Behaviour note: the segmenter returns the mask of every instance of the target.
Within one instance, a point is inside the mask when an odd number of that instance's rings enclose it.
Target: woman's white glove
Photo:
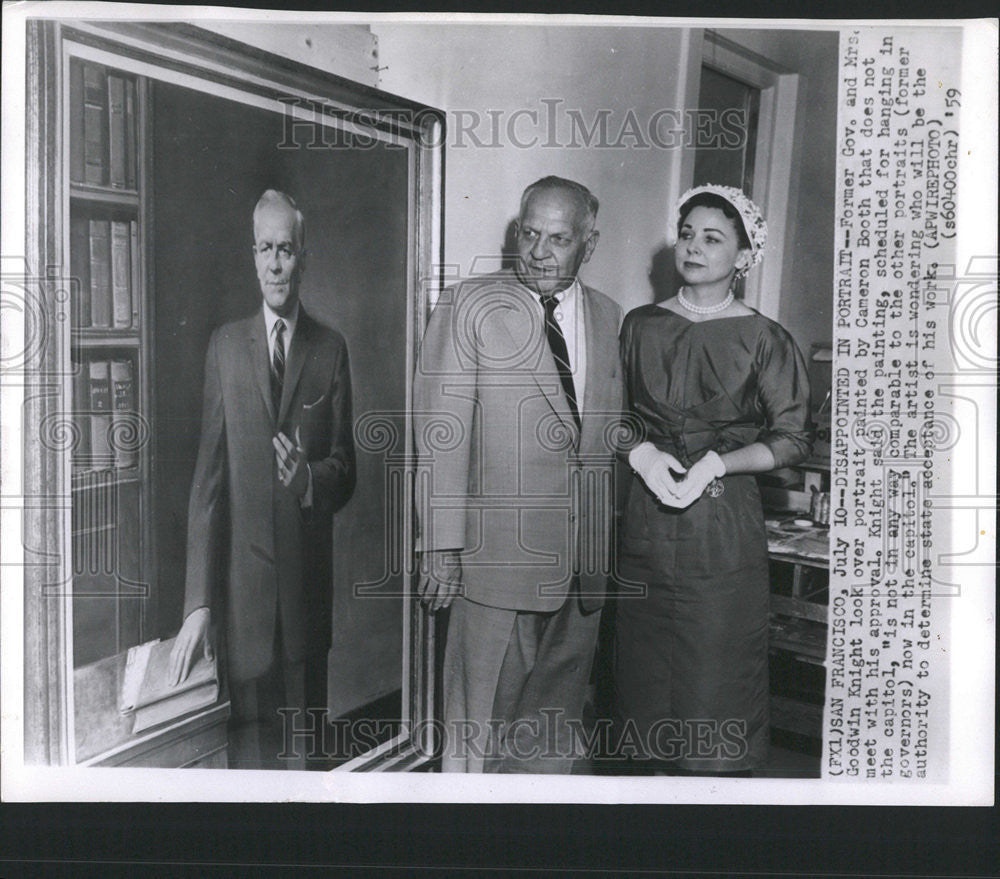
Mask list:
[[[631,467],[664,505],[677,506],[677,499],[685,483],[675,481],[670,470],[682,474],[687,470],[671,454],[658,450],[651,442],[643,442],[629,452],[629,463]]]
[[[720,456],[714,451],[710,451],[688,470],[686,478],[678,484],[678,492],[674,502],[669,505],[681,508],[687,507],[700,497],[709,484],[726,473],[726,467]]]

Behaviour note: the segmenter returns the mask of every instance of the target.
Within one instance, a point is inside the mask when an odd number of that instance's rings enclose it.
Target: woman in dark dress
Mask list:
[[[744,773],[766,765],[768,738],[768,556],[763,513],[755,474],[791,465],[808,457],[813,439],[807,372],[803,357],[789,334],[779,325],[733,298],[732,284],[762,259],[767,227],[756,206],[737,188],[708,185],[689,190],[679,201],[675,262],[684,284],[674,299],[630,311],[621,330],[621,344],[631,408],[645,428],[645,440],[630,451],[629,462],[634,472],[624,522],[622,572],[626,581],[644,586],[642,597],[621,597],[616,620],[615,686],[616,714],[631,738],[639,735],[645,755],[687,772]]]

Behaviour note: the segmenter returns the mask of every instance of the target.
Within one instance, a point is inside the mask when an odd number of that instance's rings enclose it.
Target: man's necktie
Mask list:
[[[555,311],[559,304],[554,296],[543,297],[542,301],[545,312],[545,326],[547,339],[555,361],[566,397],[575,422],[579,430],[581,424],[581,420],[578,407],[566,341],[560,326],[555,317]]]
[[[280,408],[285,367],[285,347],[284,334],[286,326],[283,320],[278,319],[274,325],[275,340],[272,361],[272,396],[276,414]]]

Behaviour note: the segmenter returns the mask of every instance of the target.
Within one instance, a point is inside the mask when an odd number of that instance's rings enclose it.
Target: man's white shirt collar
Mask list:
[[[291,315],[287,317],[281,316],[275,313],[266,302],[263,302],[263,311],[266,327],[269,352],[273,355],[274,335],[274,327],[279,317],[284,323],[286,328],[285,339],[286,355],[293,338],[300,310],[300,304],[297,300]]]
[[[578,277],[573,279],[572,283],[563,290],[553,295],[557,302],[561,304],[568,300],[571,302],[582,294],[582,289]],[[534,291],[530,291],[541,303],[546,297]]]

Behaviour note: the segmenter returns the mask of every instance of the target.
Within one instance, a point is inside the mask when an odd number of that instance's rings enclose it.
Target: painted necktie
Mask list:
[[[279,319],[274,324],[275,339],[273,352],[271,381],[272,387],[272,396],[276,415],[280,408],[285,367],[285,347],[284,334],[286,326],[283,320]]]

